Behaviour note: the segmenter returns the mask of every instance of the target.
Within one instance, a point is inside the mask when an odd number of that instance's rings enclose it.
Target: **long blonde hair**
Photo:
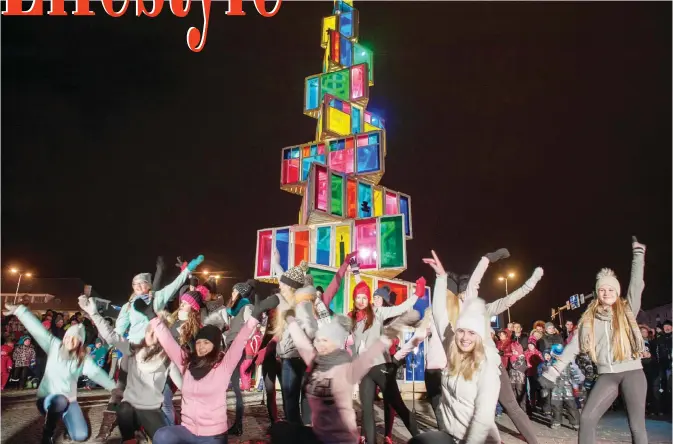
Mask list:
[[[611,323],[612,329],[611,347],[614,361],[619,362],[631,357],[637,357],[631,345],[633,340],[632,333],[625,311],[628,303],[626,299],[618,297],[617,301],[608,308],[612,310],[612,319]],[[598,312],[605,309],[601,306],[598,299],[594,299],[587,308],[585,312],[580,319],[579,326],[583,330],[580,335],[586,339],[581,341],[581,351],[587,353],[594,362],[597,362],[594,326],[594,321]]]
[[[449,345],[448,358],[449,374],[452,376],[462,376],[466,381],[470,381],[480,366],[485,360],[485,351],[482,338],[478,336],[476,341],[475,346],[471,352],[463,352],[458,346],[456,335]]]
[[[446,302],[447,310],[447,317],[452,329],[455,329],[455,326],[460,313],[460,300],[458,296],[451,291],[447,289],[446,298],[447,296],[447,304]]]
[[[296,305],[295,296],[295,289],[289,287],[289,291],[291,291],[292,299],[289,301],[279,292],[278,296],[281,300],[286,302],[288,306],[282,310],[279,305],[274,311],[274,316],[273,327],[271,332],[276,339],[280,339],[285,331],[287,325],[285,317],[285,313],[290,310],[294,310]]]

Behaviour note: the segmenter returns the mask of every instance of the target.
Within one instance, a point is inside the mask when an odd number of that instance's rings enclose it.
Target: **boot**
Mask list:
[[[116,412],[108,410],[103,412],[103,419],[100,426],[99,432],[94,441],[100,443],[105,443],[109,437],[113,430],[116,425],[117,421]]]
[[[54,438],[54,434],[57,422],[60,415],[47,413],[44,424],[42,437],[41,444],[54,444],[55,440]]]
[[[232,436],[241,436],[243,433],[243,429],[241,424],[235,423],[227,430],[227,435]]]

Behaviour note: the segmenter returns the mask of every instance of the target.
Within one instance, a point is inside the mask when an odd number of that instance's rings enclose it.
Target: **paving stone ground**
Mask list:
[[[2,392],[1,401],[1,417],[0,444],[36,444],[40,442],[43,420],[35,407],[35,390]],[[265,433],[269,424],[261,393],[244,393],[245,408],[244,421],[244,434],[240,437],[229,437],[230,444],[261,443],[268,442]],[[609,412],[601,421],[597,429],[597,444],[618,443],[630,443],[631,439],[625,412]],[[78,398],[95,437],[97,433],[108,398],[104,390],[80,391]],[[577,433],[566,427],[552,431],[544,422],[543,418],[538,418],[534,423],[538,440],[542,444],[577,443]],[[646,424],[650,444],[671,444],[671,421],[658,418],[648,418]],[[415,408],[420,428],[428,430],[432,429],[437,425],[426,401],[405,400],[410,409]],[[524,442],[507,416],[503,415],[497,422],[501,432],[502,441],[506,444],[519,444]],[[410,436],[400,420],[396,418],[393,434],[394,444],[406,443]],[[381,402],[374,406],[377,419],[378,444],[383,441],[383,413]],[[112,444],[121,444],[121,438],[117,428],[108,442]],[[70,443],[63,440],[63,428],[58,426],[56,443]],[[234,400],[233,393],[229,392],[230,420],[233,420],[233,412]],[[179,398],[175,397],[174,402],[179,408]],[[280,397],[278,397],[279,410],[282,410]]]

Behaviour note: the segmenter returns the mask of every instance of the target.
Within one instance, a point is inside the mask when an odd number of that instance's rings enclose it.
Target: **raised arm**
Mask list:
[[[627,300],[635,317],[637,316],[640,310],[642,293],[644,289],[644,273],[645,245],[638,243],[637,239],[633,236],[632,248],[633,254],[630,280],[627,292]]]
[[[78,299],[78,304],[83,311],[88,315],[93,322],[101,338],[107,343],[112,345],[118,349],[124,354],[128,354],[130,351],[129,341],[125,339],[120,335],[115,332],[98,312],[95,302],[93,298],[89,298],[82,294]]]
[[[259,322],[257,318],[251,317],[244,325],[241,329],[225,354],[221,365],[217,367],[218,375],[221,378],[228,381],[239,363],[246,344],[253,332]]]
[[[396,352],[394,356],[395,360],[400,361],[406,358],[407,355],[423,342],[425,338],[427,333],[427,328],[425,332],[421,332],[420,329],[416,329],[413,337],[408,341]]]
[[[160,318],[156,317],[149,322],[154,331],[156,337],[169,358],[175,365],[181,374],[184,374],[186,369],[183,363],[184,353],[180,346],[173,337],[170,331],[162,321]]]
[[[34,339],[39,346],[47,353],[54,341],[58,341],[42,324],[25,306],[21,305],[15,308],[9,305],[5,306],[10,310],[14,310],[13,313],[24,326],[28,332]]]
[[[178,291],[181,286],[187,279],[190,274],[204,261],[204,255],[199,255],[197,258],[192,260],[187,266],[178,276],[175,280],[162,289],[154,293],[153,302],[154,311],[158,312],[164,309],[166,305],[173,295]]]
[[[449,319],[447,311],[447,274],[437,275],[433,292],[432,305],[432,312],[435,325],[441,342],[444,343],[446,335],[446,332],[449,326]]]
[[[551,388],[556,380],[564,369],[573,362],[580,351],[579,340],[579,334],[575,334],[570,342],[565,347],[561,356],[557,357],[556,362],[552,365],[550,365],[539,380],[542,386],[547,388]]]
[[[316,356],[316,352],[311,342],[292,316],[288,316],[287,318],[289,333],[300,355],[308,367],[311,366]]]
[[[493,420],[493,411],[497,403],[500,389],[500,380],[496,363],[491,362],[487,359],[480,365],[485,366],[481,372],[477,386],[478,393],[475,402],[475,409],[467,433],[465,444],[480,444],[485,442],[490,431]]]
[[[425,293],[425,285],[426,283],[425,278],[422,277],[417,280],[414,294],[401,304],[399,305],[388,307],[380,307],[375,310],[375,314],[383,320],[399,316],[413,308],[419,297],[423,296]]]
[[[350,259],[356,256],[358,252],[353,252],[346,256],[346,257],[327,288],[322,296],[322,301],[328,309],[334,296],[338,290],[345,275],[349,265]]]
[[[96,383],[104,388],[109,391],[115,389],[116,385],[115,381],[111,379],[105,371],[101,367],[97,366],[91,358],[87,356],[84,361],[83,373]]]
[[[131,308],[131,303],[127,302],[121,307],[119,315],[115,322],[115,331],[119,336],[123,336],[128,330],[130,326],[130,315],[129,311]]]
[[[509,253],[507,249],[502,248],[494,252],[488,254],[481,258],[477,266],[469,279],[465,295],[464,302],[466,302],[471,299],[478,297],[478,290],[482,279],[489,264],[505,258],[509,257]]]
[[[351,384],[358,383],[367,373],[373,365],[375,361],[392,343],[386,336],[381,336],[371,347],[367,349],[361,354],[351,363],[347,376]]]
[[[486,304],[486,313],[489,317],[497,315],[504,312],[513,305],[533,290],[543,275],[543,269],[539,267],[535,269],[535,270],[532,276],[518,289],[507,296],[490,303]]]

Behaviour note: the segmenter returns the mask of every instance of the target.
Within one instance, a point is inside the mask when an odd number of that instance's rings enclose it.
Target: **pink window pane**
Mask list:
[[[324,155],[325,151],[325,144],[319,144],[318,147],[318,155]]]
[[[269,276],[271,272],[272,238],[272,233],[271,229],[266,231],[262,231],[258,233],[257,272],[257,276]]]
[[[283,161],[282,180],[283,184],[290,184],[295,183],[299,181],[299,159],[292,159]]]
[[[328,197],[328,177],[326,169],[323,167],[316,167],[315,204],[315,208],[321,211],[327,211]]]
[[[351,113],[351,108],[349,103],[345,102],[343,102],[342,106],[342,110],[344,113],[349,114]]]
[[[371,125],[371,114],[369,112],[365,112],[364,119],[366,123],[370,123]]]
[[[364,73],[365,65],[358,65],[351,68],[351,100],[356,100],[364,96]]]
[[[368,135],[364,135],[362,136],[358,136],[357,139],[357,143],[358,147],[365,146],[369,145],[369,137]]]
[[[354,169],[354,149],[343,149],[342,150],[330,152],[329,157],[329,166],[332,170],[343,173],[349,174],[353,173]]]
[[[376,219],[364,219],[355,221],[355,226],[356,248],[358,252],[358,259],[361,269],[373,269],[377,267],[377,244]]]
[[[387,215],[393,215],[399,213],[397,195],[394,193],[386,192],[385,213]]]

